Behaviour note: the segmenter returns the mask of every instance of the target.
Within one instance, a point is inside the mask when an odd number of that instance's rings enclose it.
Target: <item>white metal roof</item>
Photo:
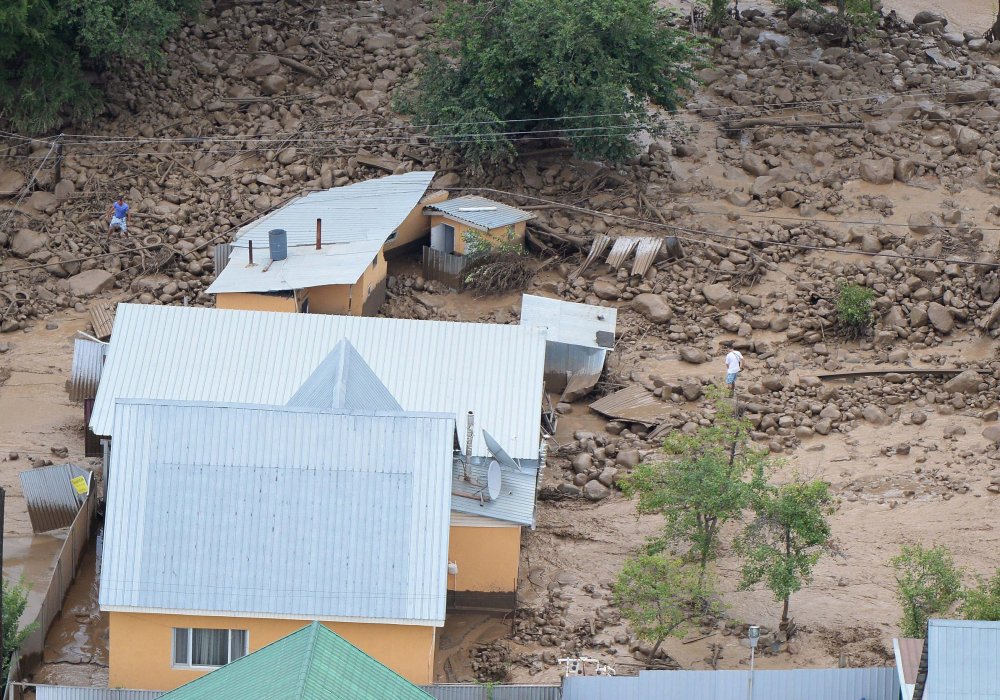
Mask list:
[[[486,429],[513,458],[533,460],[538,456],[546,333],[526,326],[211,309],[190,307],[120,304],[90,426],[97,435],[112,435],[114,401],[124,397],[285,405],[342,338],[347,338],[406,411],[450,412],[464,426],[468,410],[475,412],[474,456],[489,455],[481,432]]]
[[[914,696],[925,700],[995,700],[1000,698],[1000,622],[959,620],[930,619],[928,623],[927,652],[927,674],[922,696]]]
[[[431,171],[414,171],[307,194],[292,201],[281,208],[244,226],[237,234],[229,260],[207,291],[211,293],[282,291],[334,284],[354,284],[371,263],[387,239],[420,202],[435,173]],[[275,262],[270,261],[268,231],[282,228],[287,234],[287,259]],[[315,250],[317,219],[321,219],[322,249]],[[249,266],[249,246],[253,244],[254,266]]]
[[[522,297],[520,325],[539,327],[547,330],[547,341],[592,348],[609,349],[613,347],[617,313],[615,308],[578,303],[525,294]],[[608,334],[602,336],[599,341],[598,333]]]
[[[454,419],[448,415],[371,412],[320,412],[282,407],[122,400],[115,411],[115,440],[107,487],[108,499],[100,583],[101,610],[193,613],[208,615],[384,622],[441,626],[445,613]]]
[[[426,206],[424,210],[425,214],[440,214],[467,224],[481,230],[486,230],[511,225],[534,218],[533,214],[499,202],[478,196],[467,195]]]
[[[343,409],[402,411],[401,407],[389,391],[347,339],[342,339],[289,400],[287,406],[309,408],[318,410]]]
[[[501,468],[501,486],[500,495],[494,500],[481,499],[477,497],[483,490],[482,484],[486,484],[489,460],[485,459],[474,459],[469,468],[470,478],[467,482],[464,477],[464,463],[461,457],[455,457],[453,469],[452,500],[452,510],[457,513],[488,518],[524,526],[535,526],[535,501],[538,476],[537,461],[517,471],[505,467]]]

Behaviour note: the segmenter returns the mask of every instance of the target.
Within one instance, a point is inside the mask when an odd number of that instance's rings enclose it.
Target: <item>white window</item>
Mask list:
[[[248,654],[248,630],[207,629],[195,628],[173,628],[173,667],[220,667]]]

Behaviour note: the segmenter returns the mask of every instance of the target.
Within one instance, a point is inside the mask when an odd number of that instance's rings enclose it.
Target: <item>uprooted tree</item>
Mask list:
[[[101,92],[94,84],[94,73],[105,69],[118,60],[149,64],[160,59],[160,45],[180,24],[184,17],[196,13],[201,3],[195,0],[15,0],[0,3],[0,120],[16,130],[35,133],[55,128],[67,121],[83,121],[96,115],[101,109]]]
[[[497,240],[492,239],[477,231],[469,230],[464,233],[465,251],[468,261],[463,271],[465,286],[483,295],[496,294],[521,290],[527,287],[534,274],[534,269],[521,241],[515,237],[513,227],[508,227],[504,238]]]
[[[578,155],[620,162],[635,152],[634,134],[651,123],[646,101],[672,110],[678,103],[682,92],[691,82],[696,40],[671,24],[671,15],[651,0],[449,0],[435,40],[424,59],[424,65],[410,91],[401,92],[396,105],[413,116],[437,141],[461,152],[469,166],[480,169],[513,159],[515,142],[569,137]]]

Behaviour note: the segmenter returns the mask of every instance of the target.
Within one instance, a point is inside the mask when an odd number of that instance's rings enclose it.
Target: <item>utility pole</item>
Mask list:
[[[758,625],[750,625],[748,629],[748,637],[751,650],[750,669],[748,684],[748,700],[753,700],[754,663],[755,657],[755,650],[759,640],[760,630]]]

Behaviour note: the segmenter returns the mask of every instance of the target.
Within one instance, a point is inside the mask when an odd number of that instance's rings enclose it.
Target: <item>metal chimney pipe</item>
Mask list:
[[[464,477],[467,482],[471,479],[471,474],[470,470],[473,446],[474,432],[474,411],[468,411],[467,416],[467,427],[466,442],[464,464]]]
[[[253,243],[251,238],[249,241],[249,259],[248,266],[252,266],[254,265],[253,258]]]
[[[322,246],[321,229],[322,222],[321,218],[317,218],[316,223],[316,245],[315,243],[316,250],[320,250]]]

